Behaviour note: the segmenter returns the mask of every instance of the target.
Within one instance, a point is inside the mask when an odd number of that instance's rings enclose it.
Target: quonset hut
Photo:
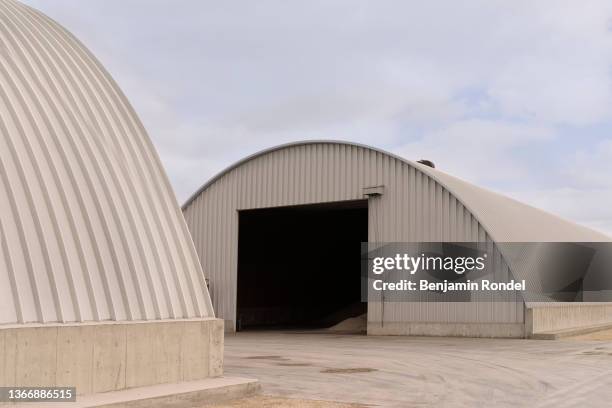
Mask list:
[[[79,395],[145,385],[190,380],[221,375],[223,334],[222,321],[215,319],[204,276],[181,212],[158,157],[138,117],[114,81],[88,50],[71,34],[43,14],[12,0],[0,0],[0,386],[76,386]]]
[[[609,237],[514,200],[478,187],[421,163],[413,162],[371,147],[341,141],[308,141],[277,146],[247,157],[218,174],[199,189],[183,206],[183,212],[207,276],[213,304],[219,317],[226,320],[226,329],[271,326],[328,326],[345,317],[367,313],[367,333],[375,334],[450,335],[498,337],[524,337],[540,332],[612,322],[612,308],[607,303],[532,303],[519,296],[506,302],[361,302],[359,242],[486,242],[492,247],[497,271],[508,276],[534,276],[530,266],[501,249],[500,242],[608,242]],[[530,279],[530,285],[538,285],[538,279]]]

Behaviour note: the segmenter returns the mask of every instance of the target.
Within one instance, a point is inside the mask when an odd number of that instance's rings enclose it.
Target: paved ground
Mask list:
[[[420,407],[536,407],[543,408],[584,407],[612,407],[612,341],[583,340],[561,341],[408,337],[386,337],[280,332],[244,332],[226,336],[225,371],[227,375],[259,378],[265,395],[277,397],[367,404],[374,406]],[[285,405],[267,405],[273,407]]]
[[[216,404],[207,405],[202,408],[361,408],[365,405],[322,401],[284,398],[259,395],[260,396],[238,399]]]

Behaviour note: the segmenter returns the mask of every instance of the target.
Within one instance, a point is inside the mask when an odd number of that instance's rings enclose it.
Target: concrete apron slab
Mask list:
[[[421,337],[302,334],[293,332],[245,332],[226,337],[225,369],[227,374],[259,378],[265,395],[289,398],[359,403],[379,407],[444,407],[448,408],[487,407],[519,408],[534,407],[571,407],[610,408],[612,399],[612,341],[546,341],[515,339],[496,339],[445,337]]]
[[[176,408],[183,408],[199,406],[207,403],[211,403],[250,396],[259,393],[261,388],[259,380],[237,377],[218,377],[201,380],[171,384],[162,384],[110,392],[78,396],[76,402],[69,403],[70,408],[88,408],[93,407],[116,408],[143,408],[147,407]],[[30,407],[50,407],[68,406],[64,403],[52,403],[46,402],[36,404],[20,403],[19,407],[23,408]]]

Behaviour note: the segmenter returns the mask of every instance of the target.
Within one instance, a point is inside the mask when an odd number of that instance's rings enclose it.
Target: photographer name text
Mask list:
[[[525,280],[517,281],[513,280],[506,282],[495,282],[483,279],[479,281],[453,282],[448,280],[433,282],[423,279],[416,281],[403,279],[395,282],[386,282],[380,279],[372,281],[372,288],[376,291],[430,291],[446,293],[452,291],[525,291],[526,287]]]

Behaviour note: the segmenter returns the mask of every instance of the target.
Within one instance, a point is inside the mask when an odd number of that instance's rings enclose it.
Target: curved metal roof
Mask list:
[[[609,242],[612,238],[601,233],[502,195],[479,187],[441,171],[419,163],[407,160],[394,154],[378,148],[357,143],[337,140],[308,140],[283,144],[260,151],[250,155],[231,165],[214,176],[195,192],[182,206],[183,211],[205,190],[226,174],[234,169],[255,158],[260,157],[275,151],[296,146],[312,144],[338,144],[349,145],[369,149],[387,155],[403,162],[426,174],[446,188],[468,209],[487,231],[494,241],[499,242]]]
[[[0,0],[0,324],[179,318],[214,316],[200,264],[178,205],[158,157],[138,117],[114,81],[85,47],[67,31],[43,14],[12,0]]]

